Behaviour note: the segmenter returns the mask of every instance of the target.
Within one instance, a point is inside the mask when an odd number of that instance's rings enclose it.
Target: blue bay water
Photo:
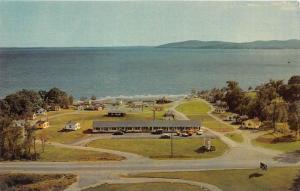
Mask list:
[[[125,96],[141,95],[180,94],[188,93],[193,88],[205,89],[224,86],[227,80],[237,80],[243,88],[258,85],[270,79],[282,79],[286,81],[293,75],[300,74],[300,50],[227,50],[222,49],[214,50],[210,49],[206,50],[200,49],[173,49],[142,47],[128,47],[126,48],[75,48],[9,49],[0,49],[0,95],[1,97],[20,89],[48,89],[52,87],[58,87],[77,97],[95,95],[99,97],[124,95]]]

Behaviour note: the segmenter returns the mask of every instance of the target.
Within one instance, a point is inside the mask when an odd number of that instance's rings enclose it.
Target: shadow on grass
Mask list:
[[[300,150],[296,150],[296,151],[284,153],[277,156],[273,158],[275,160],[281,162],[292,163],[296,163],[300,161]]]
[[[256,173],[258,172],[250,174],[248,178],[250,179],[260,177],[264,175],[261,173]]]
[[[57,131],[58,132],[65,132],[63,133],[74,132],[72,130],[62,129]]]
[[[300,189],[300,171],[294,180],[293,183],[293,184],[291,188],[288,190],[295,191],[299,191]]]
[[[87,129],[82,132],[85,134],[93,134],[92,129]]]

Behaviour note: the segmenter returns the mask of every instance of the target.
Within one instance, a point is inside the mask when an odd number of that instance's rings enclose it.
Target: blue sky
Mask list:
[[[297,2],[144,2],[71,2],[2,2],[0,4],[0,47],[54,47],[85,46],[125,46],[148,45],[157,45],[170,42],[189,40],[216,40],[240,42],[259,40],[267,40],[300,39],[300,9]]]

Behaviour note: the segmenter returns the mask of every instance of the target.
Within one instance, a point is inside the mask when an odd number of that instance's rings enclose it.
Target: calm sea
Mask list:
[[[136,47],[134,48],[70,48],[24,49],[0,49],[0,96],[2,97],[17,90],[25,88],[38,90],[41,89],[48,89],[55,86],[60,88],[77,97],[95,95],[99,97],[124,95],[125,96],[141,95],[180,94],[188,93],[193,88],[203,89],[224,86],[227,80],[237,80],[243,88],[257,85],[270,79],[281,79],[288,80],[291,75],[300,74],[300,50],[223,50],[171,49],[144,47]]]

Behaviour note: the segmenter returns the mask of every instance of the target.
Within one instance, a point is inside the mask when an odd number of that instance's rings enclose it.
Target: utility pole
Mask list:
[[[173,130],[172,128],[171,135],[171,140],[170,138],[171,142],[171,158],[173,158]]]
[[[275,117],[276,111],[276,106],[277,108],[276,103],[276,101],[274,101],[273,115],[273,120],[272,118],[273,125],[272,123],[273,127],[273,131],[275,134],[276,130],[276,115]]]

